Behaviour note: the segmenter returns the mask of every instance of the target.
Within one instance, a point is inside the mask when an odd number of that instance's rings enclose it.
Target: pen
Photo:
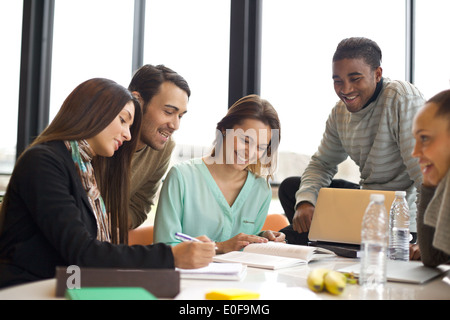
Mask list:
[[[201,242],[200,240],[192,237],[188,235],[178,232],[176,234],[175,232],[175,237],[179,240],[184,242],[186,241],[190,241]]]
[[[191,237],[191,236],[190,236],[179,232],[175,233],[175,238],[183,242],[189,241],[200,242],[203,242],[199,240],[199,239]],[[218,248],[216,245],[215,249],[218,250]]]

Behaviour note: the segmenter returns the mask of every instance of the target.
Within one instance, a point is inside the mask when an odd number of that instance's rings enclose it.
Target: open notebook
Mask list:
[[[332,252],[324,249],[298,245],[290,245],[285,243],[271,242],[266,243],[254,243],[247,246],[241,251],[234,251],[218,255],[213,258],[214,262],[240,263],[252,267],[268,269],[272,269],[272,270],[300,265],[305,264],[312,260],[317,260],[336,255]]]
[[[308,237],[310,241],[310,246],[316,246],[328,249],[339,255],[352,258],[357,257],[361,240],[361,225],[365,211],[370,201],[370,195],[374,193],[385,195],[385,204],[387,215],[395,196],[395,191],[364,190],[335,188],[321,188],[319,193]]]

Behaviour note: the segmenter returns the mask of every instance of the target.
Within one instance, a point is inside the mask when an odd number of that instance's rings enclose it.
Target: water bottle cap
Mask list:
[[[370,200],[376,202],[384,202],[385,198],[386,197],[382,194],[371,194],[370,196]]]
[[[406,195],[406,191],[395,191],[395,196],[401,196],[405,197]]]

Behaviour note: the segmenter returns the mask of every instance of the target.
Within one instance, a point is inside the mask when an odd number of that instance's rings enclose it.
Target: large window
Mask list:
[[[194,145],[202,147],[210,147],[215,137],[215,128],[217,123],[226,113],[228,106],[229,39],[230,27],[230,0],[217,1],[203,0],[153,0],[147,1],[144,58],[144,64],[163,64],[179,73],[187,80],[192,92],[188,107],[188,112],[183,118],[179,129],[174,135],[178,145]]]
[[[439,92],[450,88],[450,43],[448,40],[448,32],[450,29],[450,21],[447,16],[450,11],[450,1],[446,0],[418,0],[416,3],[416,44],[415,83],[425,96],[428,99]]]
[[[331,58],[339,41],[346,37],[363,36],[376,40],[382,49],[384,76],[394,79],[405,79],[405,1],[381,0],[377,1],[343,0],[300,1],[296,0],[267,0],[263,2],[262,37],[261,95],[272,103],[278,111],[282,122],[281,151],[312,155],[320,142],[328,114],[337,100],[331,81]],[[146,0],[146,8],[144,46],[144,63],[164,64],[183,75],[191,86],[192,94],[188,107],[189,113],[183,118],[180,130],[174,135],[178,145],[209,146],[214,138],[215,125],[223,116],[228,106],[228,82],[229,64],[230,0]],[[132,75],[132,65],[134,1],[114,0],[65,0],[55,2],[50,112],[51,121],[66,97],[79,83],[93,77],[108,77],[127,87]],[[450,25],[446,13],[450,11],[450,2],[446,0],[416,0],[415,83],[427,98],[450,87],[450,45],[444,36]],[[2,74],[0,86],[3,98],[2,113],[6,121],[0,128],[0,173],[11,171],[15,155],[17,124],[22,14],[23,1],[5,0],[0,2],[0,32],[3,45],[0,63]]]
[[[132,49],[133,33],[134,1],[112,0],[64,0],[55,2],[54,33],[53,44],[50,122],[70,92],[80,83],[93,77],[102,77],[111,79],[127,87],[132,75]]]
[[[405,1],[382,0],[376,1],[344,0],[303,1],[293,0],[283,0],[281,1],[264,1],[263,14],[262,47],[261,95],[270,101],[278,111],[281,119],[282,135],[280,150],[295,152],[312,156],[320,142],[328,115],[338,99],[334,91],[332,81],[332,57],[337,45],[342,39],[355,36],[367,37],[377,42],[382,50],[384,76],[394,79],[405,79]]]
[[[22,10],[23,2],[14,0],[5,0],[0,2],[0,40],[2,44],[0,64],[0,91],[2,99],[0,110],[3,121],[0,127],[0,195],[5,190],[9,177],[3,175],[11,173],[14,165],[16,152],[18,113],[20,65],[21,38],[22,26]]]

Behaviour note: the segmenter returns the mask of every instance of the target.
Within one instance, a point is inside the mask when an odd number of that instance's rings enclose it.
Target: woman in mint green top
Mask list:
[[[172,167],[167,176],[161,194],[155,224],[155,241],[174,244],[179,242],[174,236],[177,231],[193,236],[207,235],[212,241],[221,242],[227,240],[240,233],[255,235],[260,232],[265,220],[270,204],[272,193],[270,187],[264,178],[258,177],[251,172],[247,172],[247,178],[234,203],[230,206],[202,159],[194,159],[179,164]]]
[[[216,243],[219,253],[238,250],[253,242],[284,241],[284,234],[278,232],[268,231],[260,233],[268,212],[272,194],[268,179],[274,171],[280,134],[280,125],[276,111],[268,102],[254,94],[241,99],[232,106],[225,117],[218,123],[214,149],[210,156],[188,160],[173,166],[166,177],[160,194],[155,221],[154,242],[162,242],[173,245],[180,242],[175,237],[175,232],[181,232],[194,237],[205,235]]]

